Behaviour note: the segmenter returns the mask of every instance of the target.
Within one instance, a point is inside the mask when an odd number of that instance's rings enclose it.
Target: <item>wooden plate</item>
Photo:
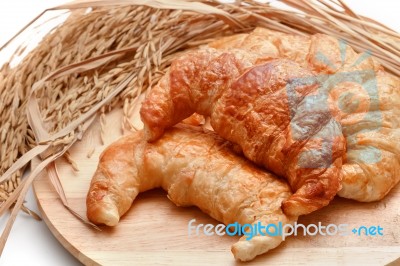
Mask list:
[[[101,233],[83,224],[65,209],[50,184],[44,172],[34,183],[34,190],[44,219],[52,232],[68,251],[85,264],[118,265],[147,265],[152,264],[175,265],[227,265],[242,264],[235,261],[230,251],[230,247],[239,237],[222,236],[188,235],[188,222],[196,218],[196,224],[218,223],[194,207],[190,208],[177,207],[167,199],[165,191],[154,190],[139,195],[129,212],[124,216],[119,225],[114,228],[102,227]],[[383,201],[371,203],[363,203],[337,198],[326,208],[300,219],[298,223],[307,224],[348,224],[348,229],[380,225],[383,229],[383,236],[359,235],[351,233],[346,236],[326,236],[318,235],[305,237],[301,235],[288,237],[286,241],[274,250],[258,257],[246,265],[342,265],[381,265],[391,262],[400,256],[400,186],[397,186]],[[70,206],[85,218],[86,209],[85,200],[89,184],[97,164],[98,156],[104,148],[100,143],[100,127],[97,120],[81,141],[75,144],[70,151],[72,157],[78,164],[80,171],[76,172],[64,159],[59,159],[56,163]],[[122,110],[116,109],[107,116],[105,128],[106,145],[110,143],[121,135]],[[141,127],[137,112],[132,119],[137,126]],[[88,159],[88,152],[95,146],[95,153]]]

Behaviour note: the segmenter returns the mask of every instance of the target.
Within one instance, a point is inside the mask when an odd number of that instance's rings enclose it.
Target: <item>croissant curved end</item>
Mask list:
[[[299,216],[308,214],[327,206],[341,188],[340,180],[334,180],[334,179],[325,184],[322,181],[314,183],[310,182],[305,184],[286,200],[282,202],[282,209],[284,213],[290,216]]]
[[[281,235],[272,236],[267,234],[258,234],[247,241],[246,236],[242,236],[239,241],[232,245],[231,251],[236,259],[242,261],[249,261],[253,259],[257,256],[265,253],[272,249],[276,248],[281,244],[284,239]],[[276,217],[268,217],[266,216],[262,217],[253,224],[260,222],[265,225],[271,223],[275,223],[275,224],[280,222],[284,224],[293,224],[294,221],[297,220],[297,217],[293,217],[283,216],[282,214],[277,213],[274,214],[280,217],[277,221]],[[287,227],[282,229],[286,232],[288,231]]]
[[[88,210],[87,215],[89,220],[96,224],[104,224],[108,226],[116,226],[119,222],[120,219],[117,207],[115,205],[109,204],[104,204],[98,203],[100,204],[89,204],[88,206]],[[102,215],[97,215],[97,213],[101,214]]]
[[[164,128],[159,126],[153,127],[150,128],[148,125],[144,124],[143,133],[144,131],[144,136],[145,140],[149,142],[153,142],[159,139],[164,133]]]

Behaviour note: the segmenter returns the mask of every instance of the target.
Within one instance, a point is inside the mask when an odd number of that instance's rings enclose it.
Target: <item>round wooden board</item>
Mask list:
[[[34,183],[34,191],[44,219],[51,231],[64,247],[83,263],[89,265],[151,265],[155,264],[168,265],[227,265],[242,264],[234,260],[229,248],[239,237],[222,236],[188,235],[188,222],[193,219],[197,219],[195,224],[218,223],[194,207],[188,208],[177,207],[169,201],[164,190],[154,190],[139,195],[129,212],[123,217],[119,225],[114,228],[101,227],[101,232],[85,225],[64,208],[48,179],[45,172]],[[359,236],[352,234],[345,236],[291,236],[279,247],[257,258],[246,265],[371,265],[383,265],[400,257],[400,186],[397,186],[383,201],[371,203],[363,203],[337,198],[326,208],[305,217],[300,217],[299,223],[306,224],[348,224],[348,228],[380,225],[383,229],[384,236]],[[77,173],[64,159],[57,160],[56,165],[70,206],[79,214],[86,218],[86,209],[85,200],[90,181],[96,167],[98,158],[104,147],[100,143],[100,129],[99,122],[95,121],[82,140],[74,145],[69,152],[80,168]],[[105,130],[106,146],[121,135],[122,110],[116,109],[107,115]],[[137,126],[141,127],[137,109],[132,120]],[[95,153],[88,159],[88,151],[95,146]]]

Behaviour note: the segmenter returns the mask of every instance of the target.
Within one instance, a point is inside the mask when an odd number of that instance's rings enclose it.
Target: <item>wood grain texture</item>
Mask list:
[[[120,224],[114,228],[101,227],[101,232],[94,230],[79,221],[63,207],[47,178],[45,172],[34,182],[34,191],[45,222],[55,236],[71,254],[87,265],[207,265],[233,265],[237,264],[260,265],[383,265],[400,257],[400,186],[396,187],[383,201],[371,203],[363,203],[337,198],[327,207],[299,219],[299,223],[306,224],[348,224],[348,228],[378,225],[384,228],[382,236],[358,236],[351,234],[347,236],[291,236],[280,246],[274,250],[258,257],[250,263],[240,263],[235,261],[230,251],[231,246],[239,237],[222,236],[188,235],[188,222],[192,219],[197,219],[195,224],[218,223],[194,207],[188,208],[178,207],[169,201],[164,190],[155,190],[140,194],[129,211],[121,220]],[[56,163],[70,207],[86,218],[85,200],[91,178],[96,168],[99,155],[105,146],[100,144],[100,128],[97,120],[81,141],[75,144],[70,151],[72,157],[78,164],[80,171],[76,172],[65,160],[61,159]],[[116,109],[107,115],[106,132],[106,145],[110,143],[121,135],[120,125],[122,120],[122,110]],[[132,119],[137,127],[141,127],[138,115],[135,111]],[[95,152],[91,158],[87,158],[88,151],[95,146]]]

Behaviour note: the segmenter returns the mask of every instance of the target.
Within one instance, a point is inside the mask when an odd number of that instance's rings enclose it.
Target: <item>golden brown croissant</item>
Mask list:
[[[342,189],[338,192],[340,196],[361,201],[373,201],[382,199],[400,180],[400,129],[400,79],[386,72],[368,53],[358,54],[345,42],[323,34],[318,34],[308,37],[291,35],[261,28],[256,28],[252,33],[236,35],[217,40],[209,45],[218,49],[239,48],[250,51],[257,51],[267,55],[274,54],[278,57],[289,58],[310,69],[317,75],[326,88],[325,92],[331,103],[339,107],[343,133],[346,138],[347,146],[347,155],[342,168]],[[268,51],[264,47],[273,47]]]
[[[342,157],[345,151],[345,141],[341,132],[340,124],[336,122],[332,115],[336,110],[329,105],[325,95],[319,93],[319,84],[313,73],[295,62],[285,59],[271,59],[276,51],[270,51],[270,45],[248,45],[247,51],[239,49],[223,50],[208,48],[186,54],[173,62],[169,71],[151,91],[143,103],[140,113],[144,124],[145,136],[150,142],[158,139],[163,133],[164,129],[174,125],[194,112],[210,117],[212,127],[222,137],[239,145],[247,158],[281,176],[286,177],[295,193],[283,203],[284,212],[290,215],[297,216],[309,213],[325,206],[331,201],[340,188],[340,174],[342,163]]]
[[[162,138],[153,143],[146,143],[141,132],[124,137],[109,146],[102,154],[96,171],[93,177],[87,197],[87,216],[92,222],[112,226],[116,225],[121,217],[130,207],[138,193],[155,188],[161,187],[168,192],[168,198],[178,206],[189,206],[194,205],[217,220],[227,224],[237,222],[241,224],[253,224],[260,223],[264,225],[282,223],[283,225],[294,222],[297,218],[285,216],[281,208],[281,202],[288,198],[291,194],[289,186],[285,182],[270,174],[257,168],[248,161],[234,154],[229,147],[233,145],[219,137],[212,131],[204,132],[200,129],[187,125],[179,125],[168,130]],[[245,236],[232,246],[232,251],[236,259],[245,260],[251,260],[256,256],[276,247],[283,241],[281,236],[257,235],[247,241]]]

